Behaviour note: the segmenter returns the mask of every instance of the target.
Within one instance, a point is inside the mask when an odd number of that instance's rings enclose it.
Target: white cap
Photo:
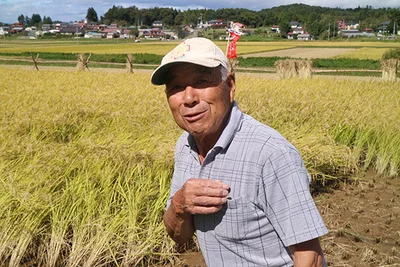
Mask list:
[[[213,68],[221,65],[227,69],[228,69],[228,62],[226,57],[222,50],[210,40],[205,38],[196,37],[196,38],[187,39],[174,48],[174,49],[164,56],[159,67],[154,71],[151,77],[151,82],[155,85],[160,85],[165,84],[167,75],[170,68],[179,63],[190,63],[207,67]]]

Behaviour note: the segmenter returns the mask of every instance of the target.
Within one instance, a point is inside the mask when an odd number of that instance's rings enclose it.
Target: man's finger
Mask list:
[[[209,207],[203,206],[198,206],[192,207],[191,211],[189,212],[192,214],[212,214],[218,212],[224,206],[220,205],[222,206],[213,206]]]
[[[192,205],[195,206],[203,206],[207,207],[216,206],[221,206],[227,202],[227,198],[225,197],[218,197],[200,196],[195,196],[192,200]]]

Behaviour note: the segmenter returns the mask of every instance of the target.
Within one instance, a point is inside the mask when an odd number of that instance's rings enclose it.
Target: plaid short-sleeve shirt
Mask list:
[[[231,189],[227,203],[218,213],[206,215],[194,215],[194,220],[197,236],[204,259],[209,267],[282,266],[294,266],[288,246],[296,244],[316,238],[326,234],[327,230],[311,196],[309,190],[309,177],[299,152],[281,134],[240,111],[235,101],[227,125],[216,144],[208,153],[202,164],[200,164],[195,143],[192,137],[185,131],[177,142],[175,153],[175,164],[170,196],[167,205],[169,205],[172,197],[189,178],[198,178],[220,180],[229,185]]]

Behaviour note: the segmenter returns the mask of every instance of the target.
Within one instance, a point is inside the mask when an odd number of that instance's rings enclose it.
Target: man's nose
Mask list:
[[[198,103],[198,97],[197,90],[193,87],[189,85],[185,87],[184,94],[184,100],[185,104],[189,105],[193,105]]]

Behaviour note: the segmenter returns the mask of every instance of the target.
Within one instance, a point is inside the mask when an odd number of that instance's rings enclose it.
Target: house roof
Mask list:
[[[66,27],[60,28],[60,33],[74,33],[79,32],[77,33],[82,33],[82,29],[79,29],[79,26],[78,28],[78,30],[76,26],[68,26]]]

